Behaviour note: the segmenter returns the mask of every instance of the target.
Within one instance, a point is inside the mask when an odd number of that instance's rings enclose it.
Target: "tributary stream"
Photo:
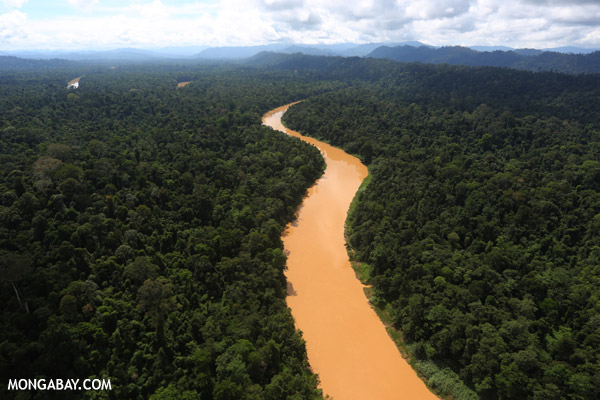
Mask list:
[[[361,400],[438,399],[428,389],[400,353],[387,333],[383,324],[369,304],[363,290],[363,286],[356,277],[350,263],[345,243],[344,228],[349,206],[359,187],[368,174],[367,167],[356,158],[337,148],[284,127],[280,119],[293,103],[272,110],[263,117],[263,124],[316,146],[322,153],[327,165],[324,174],[309,190],[297,214],[297,220],[288,225],[282,238],[285,250],[288,254],[286,275],[288,283],[287,304],[291,309],[297,328],[302,331],[306,344],[309,361],[313,371],[319,375],[322,389],[335,400]]]

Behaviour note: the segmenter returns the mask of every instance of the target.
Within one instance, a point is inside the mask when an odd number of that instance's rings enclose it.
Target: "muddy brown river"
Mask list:
[[[319,376],[323,392],[337,400],[363,400],[436,399],[401,355],[376,314],[369,304],[363,290],[364,286],[358,281],[350,264],[345,244],[344,227],[349,206],[359,186],[368,174],[367,168],[356,158],[339,149],[286,128],[281,124],[281,117],[293,103],[272,110],[263,117],[263,124],[314,145],[321,150],[327,165],[324,175],[310,188],[298,212],[296,221],[288,225],[283,237],[284,247],[288,254],[286,275],[288,283],[287,303],[291,310],[297,327],[303,334],[311,367]]]

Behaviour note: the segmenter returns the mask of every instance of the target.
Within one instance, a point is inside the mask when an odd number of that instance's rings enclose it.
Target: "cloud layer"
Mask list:
[[[343,0],[234,0],[213,1],[132,0],[128,3],[98,0],[68,0],[64,13],[51,17],[29,17],[30,9],[35,6],[35,0],[2,0],[0,11],[0,49],[33,48],[80,48],[129,46],[152,47],[175,45],[249,45],[276,42],[319,43],[399,41],[417,40],[436,45],[502,45],[539,48],[572,45],[587,47],[600,47],[600,2],[593,0],[390,0],[365,0],[350,2]]]

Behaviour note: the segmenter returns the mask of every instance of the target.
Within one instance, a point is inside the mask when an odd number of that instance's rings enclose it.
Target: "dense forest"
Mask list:
[[[365,265],[374,288],[373,305],[390,313],[394,326],[400,330],[414,360],[451,370],[481,399],[595,399],[600,397],[600,212],[600,76],[539,73],[489,67],[407,64],[389,60],[262,53],[242,64],[216,66],[172,63],[123,66],[10,60],[0,78],[0,288],[0,375],[5,383],[10,378],[110,378],[111,392],[9,392],[1,385],[1,398],[220,399],[322,399],[317,378],[309,369],[303,340],[286,305],[285,260],[280,237],[306,190],[325,168],[317,149],[260,126],[262,113],[291,101],[306,99],[285,114],[286,125],[357,154],[369,167],[371,180],[360,192],[347,223],[347,236],[355,258]],[[441,394],[452,395],[452,390],[433,379],[428,382]],[[67,90],[67,81],[82,76],[79,89]]]
[[[275,73],[257,73],[205,67],[137,66],[117,69],[59,70],[3,74],[0,90],[0,295],[2,322],[0,330],[0,398],[14,398],[211,399],[294,399],[321,398],[316,376],[308,369],[304,344],[285,303],[284,257],[280,236],[304,194],[325,167],[317,149],[261,126],[261,115],[271,108],[331,88],[333,84],[301,80]],[[7,392],[8,378],[110,378],[111,392]],[[68,80],[84,74],[78,90],[66,90]],[[178,90],[177,81],[194,81]]]
[[[372,177],[367,187],[361,191],[348,221],[348,240],[357,260],[366,264],[375,292],[372,304],[391,313],[395,327],[400,330],[415,359],[432,361],[442,368],[450,368],[483,399],[596,399],[600,397],[600,208],[600,120],[598,104],[600,76],[575,77],[545,73],[538,74],[501,69],[391,64],[377,79],[377,64],[369,65],[368,74],[356,74],[357,64],[347,67],[338,64],[337,74],[350,76],[351,86],[314,96],[295,106],[283,117],[289,127],[347,149],[368,164]],[[578,104],[583,98],[592,104]]]
[[[75,62],[62,59],[43,60],[22,58],[11,56],[4,56],[0,55],[0,71],[8,71],[12,72],[21,70],[34,70],[38,72],[51,69],[60,69],[64,70],[69,67],[76,65]],[[0,79],[12,78],[12,75],[3,76]]]

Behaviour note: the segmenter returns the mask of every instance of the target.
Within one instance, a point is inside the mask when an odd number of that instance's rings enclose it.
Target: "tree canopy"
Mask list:
[[[261,126],[261,114],[274,107],[325,89],[332,84],[280,79],[282,74],[261,74],[214,68],[187,69],[170,66],[134,66],[92,71],[83,76],[78,90],[66,90],[65,70],[6,75],[0,89],[0,266],[1,282],[0,375],[4,378],[111,378],[112,392],[60,392],[61,398],[283,399],[321,397],[316,378],[308,368],[304,344],[285,303],[284,257],[280,236],[310,184],[323,172],[323,161],[317,149]],[[32,392],[32,399],[47,398],[48,392]],[[15,394],[1,387],[0,394],[5,399]],[[177,80],[194,81],[178,90]]]
[[[397,81],[353,79],[349,87],[316,95],[292,108],[283,118],[290,128],[325,140],[361,157],[369,166],[371,178],[367,187],[361,190],[349,216],[347,234],[356,259],[366,264],[375,291],[371,302],[390,313],[395,327],[399,328],[418,362],[432,361],[442,368],[451,368],[481,399],[594,399],[600,396],[599,298],[600,200],[600,136],[597,103],[586,114],[568,98],[598,96],[598,77],[576,78],[553,74],[534,74],[492,69],[468,69],[443,66],[398,66],[385,75]],[[586,87],[559,82],[587,79],[594,83]],[[443,382],[437,382],[439,392],[451,394]],[[411,92],[403,82],[410,81]]]

